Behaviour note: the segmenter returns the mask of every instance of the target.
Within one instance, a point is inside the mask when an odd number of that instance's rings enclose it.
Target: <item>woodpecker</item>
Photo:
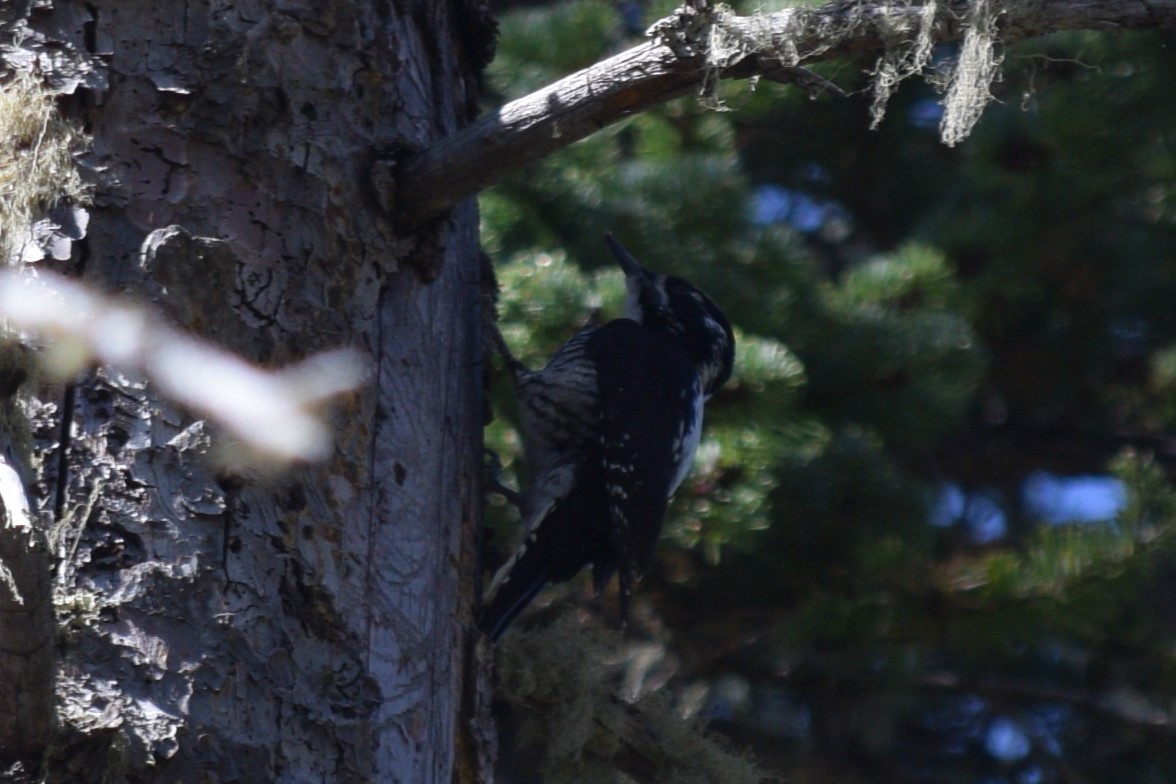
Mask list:
[[[543,369],[532,371],[512,356],[500,335],[495,336],[513,379],[529,484],[518,503],[527,531],[523,542],[492,580],[479,616],[480,628],[495,641],[545,586],[571,579],[586,565],[592,565],[594,588],[598,597],[614,573],[618,575],[622,621],[627,615],[632,588],[649,564],[670,499],[690,469],[700,437],[704,402],[731,377],[735,340],[729,321],[713,300],[686,280],[652,272],[641,265],[610,233],[604,237],[626,276],[625,317],[582,329],[562,345]]]

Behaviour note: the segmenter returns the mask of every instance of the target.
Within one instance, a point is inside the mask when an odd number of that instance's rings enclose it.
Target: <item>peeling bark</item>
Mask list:
[[[150,299],[179,325],[259,363],[282,365],[321,349],[352,344],[369,356],[373,382],[332,412],[337,444],[327,462],[275,475],[218,471],[213,457],[225,437],[170,403],[147,380],[99,368],[84,374],[61,400],[62,430],[44,430],[33,513],[58,531],[58,614],[65,629],[56,690],[60,730],[48,759],[48,780],[124,780],[448,781],[454,779],[463,696],[480,498],[480,280],[476,205],[467,200],[425,235],[397,237],[379,207],[366,176],[378,150],[424,147],[469,121],[475,65],[485,59],[466,17],[441,0],[407,6],[349,0],[241,3],[111,0],[82,4],[45,0],[18,23],[23,43],[0,54],[12,66],[40,64],[93,134],[85,165],[96,186],[87,234],[66,266],[94,288]],[[61,389],[44,385],[33,394],[48,402]]]

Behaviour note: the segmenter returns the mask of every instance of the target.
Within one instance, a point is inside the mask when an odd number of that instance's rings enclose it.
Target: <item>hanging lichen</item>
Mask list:
[[[656,781],[668,784],[761,784],[775,780],[720,738],[678,714],[667,691],[657,691],[630,702],[617,696],[624,659],[621,636],[582,625],[569,614],[547,627],[535,630],[514,629],[499,646],[497,697],[510,707],[515,724],[517,748],[506,748],[502,752],[533,760],[544,781],[568,784],[618,784],[639,781]]]
[[[765,16],[739,17],[724,5],[687,5],[649,29],[649,34],[683,56],[703,55],[706,65],[700,98],[705,106],[720,110],[726,108],[718,92],[725,69],[751,55],[777,63],[783,68],[794,68],[872,27],[870,35],[884,41],[885,50],[879,55],[873,70],[871,113],[872,128],[883,120],[889,99],[902,81],[919,75],[946,93],[940,131],[943,142],[953,146],[967,137],[992,97],[988,88],[999,77],[1001,60],[997,21],[1003,10],[994,0],[974,0],[964,13],[943,0],[895,0],[884,13],[871,12],[868,3],[846,2],[835,5],[836,13],[827,13],[829,6],[818,8],[799,6]],[[934,42],[943,28],[953,28],[963,35],[955,61],[936,59]]]

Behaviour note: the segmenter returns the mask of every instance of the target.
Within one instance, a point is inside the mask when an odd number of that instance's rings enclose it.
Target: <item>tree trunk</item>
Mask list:
[[[54,716],[53,684],[54,630],[51,602],[51,578],[46,537],[31,518],[21,473],[17,468],[21,463],[16,450],[7,447],[0,463],[0,642],[0,702],[5,708],[0,714],[0,754],[14,758],[35,757],[50,743]],[[12,422],[16,412],[5,402],[3,416],[5,422]]]
[[[32,394],[56,402],[67,424],[60,445],[43,443],[34,503],[41,519],[56,526],[59,620],[69,631],[61,647],[57,685],[60,732],[50,754],[50,780],[446,781],[469,777],[472,763],[458,759],[468,632],[480,507],[480,271],[475,204],[464,201],[442,220],[409,236],[398,236],[374,196],[368,173],[378,153],[421,148],[468,122],[486,28],[475,27],[476,11],[437,0],[408,5],[350,0],[240,3],[104,0],[84,4],[55,1],[29,11],[18,60],[35,55],[51,80],[76,97],[67,103],[94,137],[85,164],[96,182],[87,237],[74,245],[71,271],[96,288],[151,300],[180,325],[256,362],[281,365],[323,348],[352,344],[371,357],[371,382],[332,412],[336,446],[326,462],[279,473],[216,469],[227,439],[166,400],[145,379],[99,367],[65,388],[42,386]]]

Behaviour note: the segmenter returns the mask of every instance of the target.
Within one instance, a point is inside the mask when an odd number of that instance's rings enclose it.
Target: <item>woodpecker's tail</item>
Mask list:
[[[478,615],[479,629],[494,641],[498,640],[513,621],[549,582],[549,566],[545,558],[533,547],[535,538],[533,531],[511,558],[496,574],[487,593],[487,597]]]

